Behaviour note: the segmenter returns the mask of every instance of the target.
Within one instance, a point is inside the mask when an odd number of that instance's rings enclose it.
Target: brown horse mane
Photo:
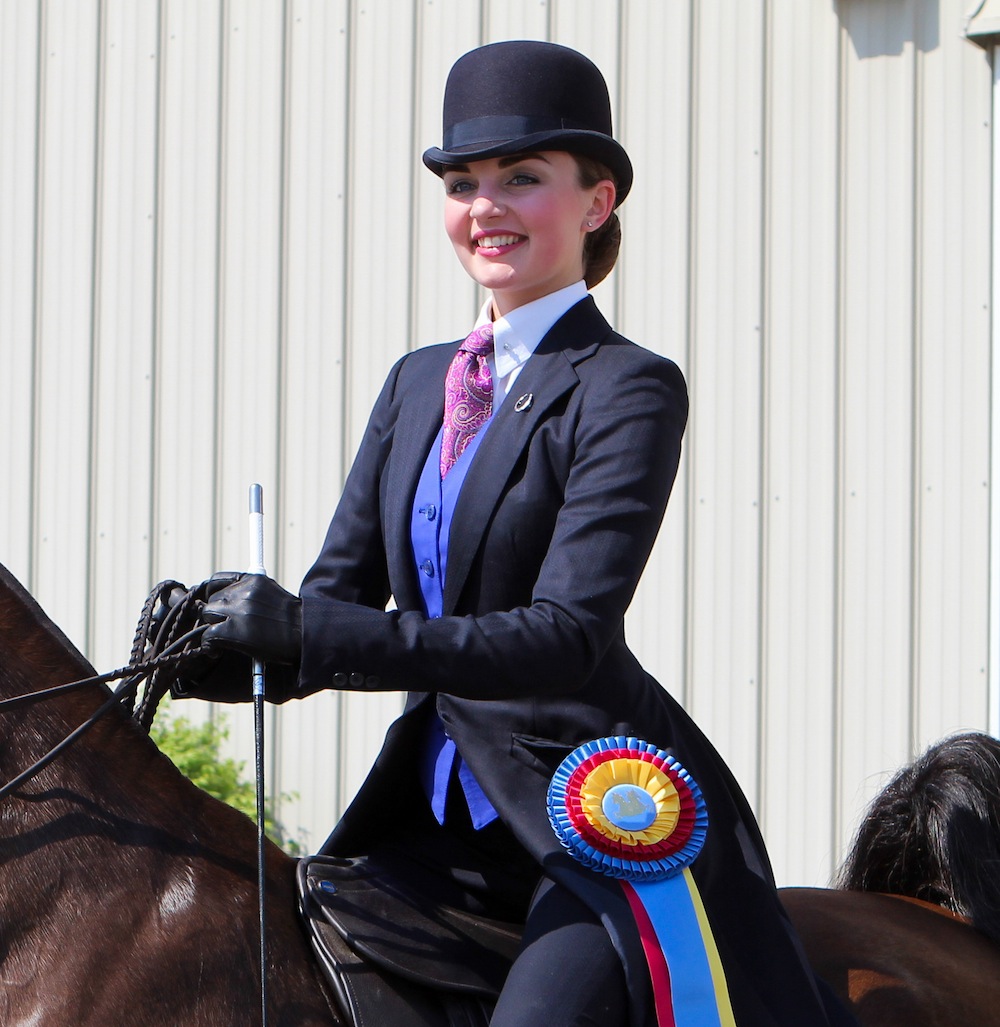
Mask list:
[[[882,892],[924,900],[967,918],[978,930],[1000,943],[1000,742],[985,733],[969,732],[953,735],[931,747],[913,763],[899,772],[869,806],[838,879],[840,889]]]

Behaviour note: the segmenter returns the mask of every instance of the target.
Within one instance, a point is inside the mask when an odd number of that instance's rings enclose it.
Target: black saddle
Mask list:
[[[366,858],[345,859],[315,855],[298,863],[299,906],[318,960],[341,1009],[359,1027],[488,1027],[490,1015],[520,943],[521,925],[493,920],[431,901],[419,895],[385,868]]]

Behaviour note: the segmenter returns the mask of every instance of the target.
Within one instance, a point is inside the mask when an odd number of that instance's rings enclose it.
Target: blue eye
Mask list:
[[[521,172],[511,178],[511,184],[517,186],[535,184],[538,180],[536,176]]]
[[[445,184],[447,195],[455,195],[463,193],[473,188],[472,183],[467,180],[457,179]]]

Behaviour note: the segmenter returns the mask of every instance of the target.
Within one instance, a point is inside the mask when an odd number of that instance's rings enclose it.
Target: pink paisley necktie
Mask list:
[[[443,432],[440,460],[440,473],[442,480],[460,457],[476,434],[490,418],[493,404],[493,385],[486,357],[493,349],[493,326],[488,322],[472,332],[466,339],[456,354],[447,372],[445,383],[445,402]]]

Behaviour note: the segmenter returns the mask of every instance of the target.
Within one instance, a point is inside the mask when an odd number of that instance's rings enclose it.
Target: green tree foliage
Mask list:
[[[256,822],[256,796],[254,783],[244,779],[244,762],[221,756],[221,748],[230,735],[224,715],[197,725],[186,718],[163,715],[168,708],[165,703],[150,733],[151,738],[176,767],[196,785],[215,797],[244,813]],[[270,795],[265,801],[265,830],[268,836],[293,856],[303,855],[303,847],[299,840],[289,836],[283,825],[274,819],[274,798]],[[295,797],[283,793],[282,800],[289,801]]]

